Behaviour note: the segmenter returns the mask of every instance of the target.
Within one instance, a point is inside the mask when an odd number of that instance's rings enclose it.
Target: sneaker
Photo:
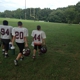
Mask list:
[[[5,55],[4,53],[5,57],[6,58],[10,56],[7,54]]]
[[[32,57],[34,61],[36,57],[34,55],[33,57]]]
[[[18,61],[16,60],[14,60],[14,65],[17,66],[18,65]]]
[[[39,55],[42,55],[41,51],[40,53],[39,51]]]
[[[20,61],[23,61],[24,59],[24,57],[20,58]]]

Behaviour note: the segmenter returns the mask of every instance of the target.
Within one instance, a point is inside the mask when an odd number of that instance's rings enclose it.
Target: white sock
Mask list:
[[[8,53],[5,53],[6,56]]]
[[[35,56],[35,54],[32,55]]]
[[[2,49],[2,52],[6,51],[4,50],[6,49]]]

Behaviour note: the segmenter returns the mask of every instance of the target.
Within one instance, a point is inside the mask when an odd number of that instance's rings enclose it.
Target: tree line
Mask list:
[[[9,10],[5,10],[4,12],[0,12],[0,17],[7,18],[15,18],[20,19],[35,20],[40,20],[52,22],[65,23],[71,23],[78,24],[80,21],[80,2],[79,2],[75,5],[73,5],[66,7],[54,9],[46,8],[42,9],[38,8],[31,8],[23,9],[17,8],[19,9],[11,11]]]

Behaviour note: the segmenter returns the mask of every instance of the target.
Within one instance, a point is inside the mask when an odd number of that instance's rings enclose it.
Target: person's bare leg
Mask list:
[[[17,60],[18,60],[23,56],[22,53],[19,53],[16,59]]]
[[[5,55],[5,46],[4,45],[0,46],[2,47],[2,54]]]
[[[14,60],[14,63],[16,67],[18,64],[18,60],[22,57],[22,53],[19,53],[17,57],[16,56],[16,60]]]
[[[33,53],[33,60],[35,58],[36,54],[36,50],[34,48]]]

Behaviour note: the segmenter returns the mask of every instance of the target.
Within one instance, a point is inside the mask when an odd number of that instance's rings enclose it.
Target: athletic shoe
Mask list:
[[[17,66],[18,65],[18,61],[16,60],[14,60],[14,65]]]
[[[23,57],[19,59],[21,60],[20,61],[24,60],[24,57]]]
[[[7,55],[6,53],[5,58],[9,57],[8,53]]]
[[[40,53],[39,51],[39,55],[42,55],[41,51]]]
[[[36,57],[34,55],[33,57],[32,57],[34,61]]]

